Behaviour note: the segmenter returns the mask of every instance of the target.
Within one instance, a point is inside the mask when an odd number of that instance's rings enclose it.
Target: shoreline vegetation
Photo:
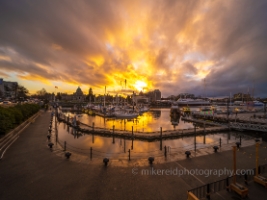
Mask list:
[[[0,107],[0,135],[3,135],[7,133],[19,125],[32,116],[39,111],[41,107],[39,105],[35,104],[21,104],[23,105],[18,105],[10,107]]]

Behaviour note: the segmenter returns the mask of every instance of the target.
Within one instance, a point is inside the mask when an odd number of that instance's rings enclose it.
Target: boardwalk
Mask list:
[[[159,175],[149,175],[143,174],[143,170],[147,170],[152,169],[146,159],[141,165],[140,161],[131,161],[118,166],[116,161],[110,161],[107,167],[104,167],[102,159],[87,160],[87,162],[83,162],[82,156],[75,160],[75,155],[68,160],[60,153],[55,150],[51,151],[47,145],[48,142],[46,136],[50,118],[50,113],[42,113],[36,121],[23,131],[18,139],[10,148],[0,162],[0,199],[10,200],[17,199],[27,199],[31,200],[40,199],[71,199],[98,199],[102,200],[111,199],[152,199],[159,200],[186,199],[186,191],[223,178],[227,175],[209,175],[211,176],[189,174],[177,175],[167,175],[163,174]],[[232,169],[232,151],[223,151],[225,152],[213,153],[206,156],[192,157],[194,158],[158,164],[156,159],[153,165],[153,170],[181,170],[186,169],[190,170],[201,169]],[[253,168],[255,164],[255,145],[251,147],[242,147],[237,153],[237,167],[243,169]],[[266,195],[266,189],[249,181],[249,199],[253,200],[264,199]],[[216,199],[221,200],[225,199],[238,198],[235,194],[222,191],[216,194],[212,194],[212,199]],[[266,163],[266,148],[267,144],[263,142],[260,149],[260,164]]]

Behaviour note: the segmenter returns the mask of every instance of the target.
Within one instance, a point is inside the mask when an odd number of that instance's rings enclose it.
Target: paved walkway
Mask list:
[[[18,139],[10,148],[0,162],[0,199],[6,200],[11,199],[91,199],[168,199],[186,199],[186,191],[195,187],[226,177],[226,175],[220,177],[212,175],[208,177],[197,175],[142,175],[142,171],[151,169],[148,164],[145,166],[137,161],[131,161],[121,167],[114,163],[119,161],[110,161],[108,167],[104,167],[102,160],[95,159],[92,161],[85,162],[73,157],[68,160],[58,151],[50,151],[47,145],[47,141],[46,137],[51,113],[42,113],[40,117],[24,131]],[[158,164],[155,162],[153,169],[163,170],[188,169],[213,169],[232,168],[232,151],[225,151],[204,156],[173,162],[169,162]],[[255,159],[255,146],[242,148],[237,153],[237,168],[244,169],[254,167]],[[250,183],[250,194],[249,199],[265,199],[267,190],[260,186]],[[220,194],[213,195],[211,199],[231,199],[235,194],[222,191]],[[260,164],[266,164],[266,143],[262,143],[260,150]]]

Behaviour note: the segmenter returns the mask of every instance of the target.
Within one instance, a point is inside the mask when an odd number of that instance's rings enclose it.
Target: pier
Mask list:
[[[85,133],[93,133],[99,135],[113,137],[113,136],[117,137],[126,138],[132,139],[132,138],[141,140],[152,141],[166,139],[178,138],[180,137],[196,135],[212,133],[216,132],[220,132],[229,130],[229,128],[228,127],[212,123],[205,123],[208,125],[214,125],[211,127],[196,128],[190,129],[184,129],[170,130],[151,132],[129,131],[125,130],[113,129],[109,129],[97,127],[95,127],[93,123],[90,127],[90,125],[79,122],[78,126],[72,124],[65,115],[58,115],[58,120],[62,122],[67,124],[69,126],[73,127],[78,131]],[[202,121],[196,121],[196,120],[193,122],[198,122],[200,123]]]

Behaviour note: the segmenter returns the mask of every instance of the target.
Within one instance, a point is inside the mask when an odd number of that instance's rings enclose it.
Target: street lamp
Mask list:
[[[265,119],[267,117],[266,114],[266,105],[267,101],[264,101],[264,111]]]
[[[197,124],[195,123],[193,123],[194,129],[194,149],[196,153],[196,128]]]

